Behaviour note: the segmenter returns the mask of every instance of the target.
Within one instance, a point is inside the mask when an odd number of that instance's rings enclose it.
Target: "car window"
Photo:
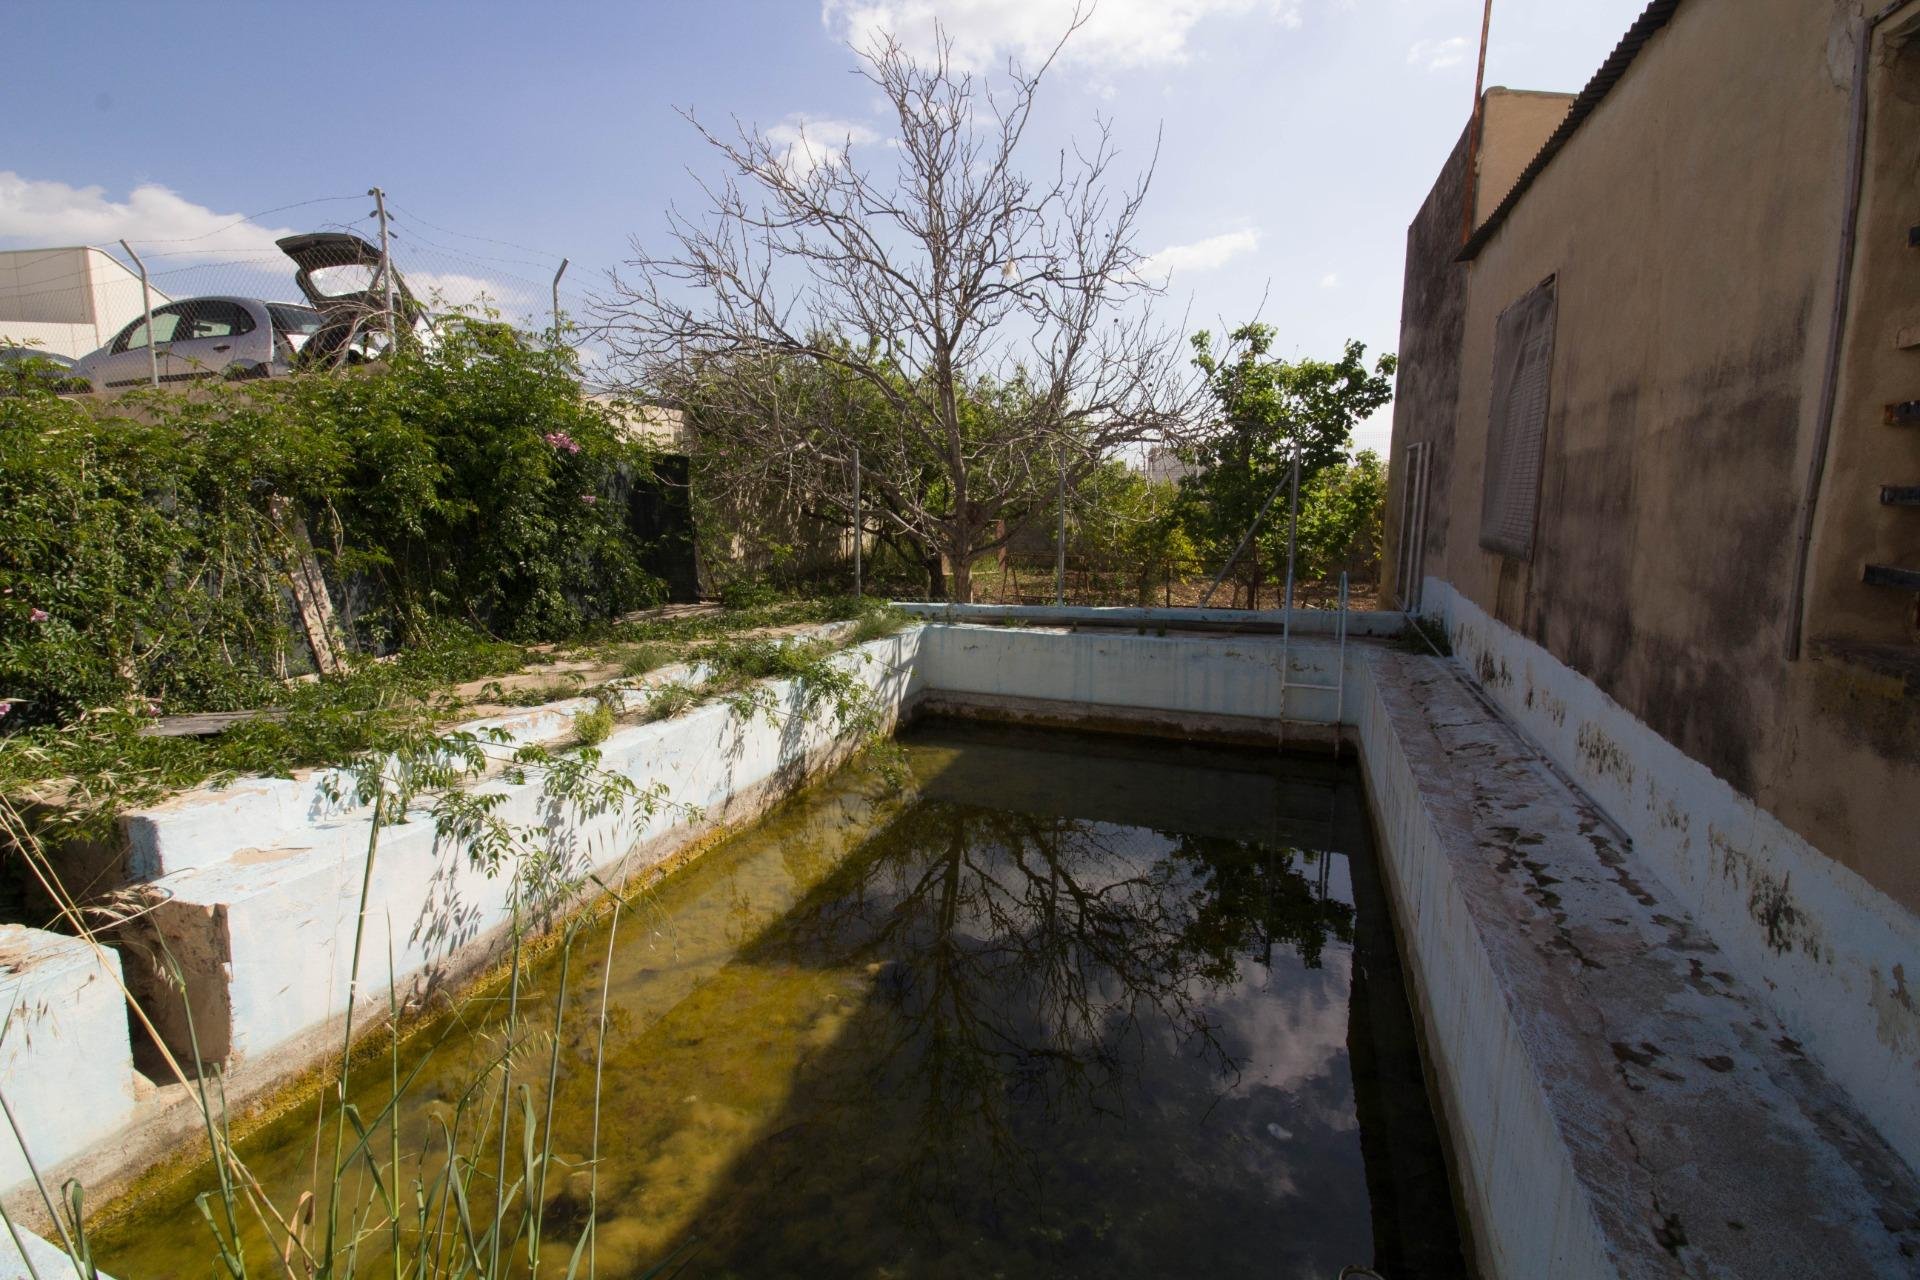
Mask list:
[[[169,342],[173,340],[181,319],[180,308],[176,305],[156,309],[152,314],[153,331],[159,342]],[[115,351],[143,349],[149,345],[146,321],[144,317],[128,327],[114,346]]]
[[[316,292],[324,297],[337,298],[373,290],[379,272],[376,266],[358,263],[346,263],[320,267],[309,272],[308,277]]]
[[[268,303],[267,307],[275,327],[282,333],[300,335],[311,335],[318,332],[325,322],[321,312],[311,308],[284,303]]]
[[[214,299],[201,299],[181,304],[182,319],[172,338],[176,341],[236,336],[250,332],[257,326],[247,309],[234,302]]]

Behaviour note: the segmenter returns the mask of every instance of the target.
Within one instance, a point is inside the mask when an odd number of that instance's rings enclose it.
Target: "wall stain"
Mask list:
[[[1876,1036],[1883,1045],[1894,1052],[1909,1055],[1916,1067],[1920,1067],[1920,1008],[1908,986],[1903,964],[1897,963],[1891,967],[1891,983],[1886,981],[1877,967],[1870,970],[1872,985],[1870,1004],[1876,1016]]]
[[[1576,741],[1577,749],[1596,773],[1613,778],[1625,788],[1630,789],[1634,778],[1634,770],[1625,750],[1594,723],[1589,721],[1579,729]]]

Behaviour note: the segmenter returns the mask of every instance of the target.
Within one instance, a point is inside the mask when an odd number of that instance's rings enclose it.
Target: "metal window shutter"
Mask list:
[[[1531,559],[1538,504],[1548,409],[1556,311],[1555,281],[1551,277],[1504,311],[1496,322],[1492,397],[1490,403],[1480,540],[1482,547],[1521,559]]]

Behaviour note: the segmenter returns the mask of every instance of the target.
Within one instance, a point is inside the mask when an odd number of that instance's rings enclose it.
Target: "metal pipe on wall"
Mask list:
[[[1859,25],[1851,95],[1847,166],[1832,308],[1830,314],[1828,345],[1816,415],[1809,470],[1802,503],[1788,611],[1784,655],[1789,662],[1799,659],[1804,631],[1807,578],[1816,511],[1830,445],[1858,234],[1858,222],[1864,173],[1868,104],[1867,81],[1871,66],[1871,49],[1876,31],[1887,18],[1912,4],[1914,0],[1895,0]]]

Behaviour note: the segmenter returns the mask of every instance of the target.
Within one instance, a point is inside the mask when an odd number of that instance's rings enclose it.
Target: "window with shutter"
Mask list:
[[[1548,410],[1556,309],[1555,280],[1551,277],[1504,311],[1496,322],[1492,395],[1490,404],[1480,541],[1482,547],[1524,560],[1532,558]]]

